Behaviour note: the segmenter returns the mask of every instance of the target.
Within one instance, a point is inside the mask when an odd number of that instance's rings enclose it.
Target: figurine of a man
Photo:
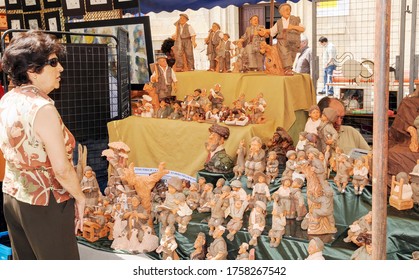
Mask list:
[[[246,45],[245,50],[247,54],[248,60],[248,67],[252,70],[263,71],[263,54],[260,53],[260,43],[265,40],[264,36],[260,36],[258,32],[259,30],[263,30],[264,26],[259,24],[259,17],[256,15],[252,15],[249,21],[250,25],[246,29],[245,33],[241,36],[240,41]]]
[[[99,197],[101,196],[99,185],[94,173],[91,167],[87,165],[84,169],[84,175],[82,180],[81,183],[82,190],[86,197],[86,206],[94,206],[98,204]]]
[[[325,260],[325,259],[322,252],[324,248],[324,244],[322,240],[318,237],[314,237],[314,238],[310,240],[308,247],[308,251],[309,255],[308,256],[305,260]]]
[[[171,96],[172,91],[177,92],[177,80],[176,75],[172,68],[168,66],[166,56],[158,56],[157,59],[157,64],[150,79],[152,83],[153,82],[160,101],[161,100]]]
[[[284,70],[286,75],[293,75],[292,68],[296,55],[299,51],[301,39],[299,35],[305,31],[305,27],[301,25],[300,17],[295,16],[291,15],[291,5],[287,3],[282,3],[278,9],[281,17],[275,24],[272,28],[266,30],[264,29],[259,31],[259,35],[264,36],[268,36],[270,35],[277,38],[277,45],[282,62]]]
[[[210,67],[207,71],[215,71],[217,68],[217,60],[216,62],[217,54],[217,47],[220,43],[223,37],[220,26],[218,23],[214,22],[212,25],[211,30],[210,28],[208,36],[205,40],[206,45],[207,43],[207,55],[210,63]]]
[[[210,245],[208,249],[208,251],[206,259],[209,260],[225,260],[228,254],[226,242],[222,236],[225,231],[225,227],[224,227],[220,225],[215,228],[213,235],[214,240]]]
[[[229,128],[227,127],[216,124],[213,124],[209,129],[210,134],[208,139],[205,145],[208,155],[207,159],[204,165],[205,170],[214,173],[222,173],[224,174],[233,172],[234,163],[233,159],[226,153],[224,146],[224,141],[228,139],[230,134]]]
[[[195,41],[196,34],[192,26],[188,24],[189,18],[187,14],[181,13],[179,19],[175,24],[176,28],[176,32],[173,38],[175,40],[175,44],[174,49],[175,49],[176,65],[176,71],[181,72],[179,71],[184,71],[184,59],[186,59],[187,70],[192,72],[195,68],[194,65],[194,61],[193,48],[196,48],[197,45]]]

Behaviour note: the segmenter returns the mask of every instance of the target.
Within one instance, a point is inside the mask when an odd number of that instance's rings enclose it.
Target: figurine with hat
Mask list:
[[[224,142],[229,138],[230,132],[229,128],[218,124],[213,124],[209,129],[210,134],[208,138],[207,142],[205,142],[205,147],[208,153],[208,157],[204,165],[204,169],[209,172],[214,173],[228,174],[232,173],[234,165],[234,161],[226,152],[224,146]]]
[[[317,128],[320,124],[321,122],[321,118],[320,120],[321,114],[320,109],[318,105],[312,105],[308,110],[308,112],[309,118],[308,118],[305,126],[304,131],[308,133],[312,133],[317,134]]]
[[[266,174],[269,178],[270,179],[268,182],[272,183],[270,184],[274,183],[275,178],[278,177],[279,173],[279,162],[277,159],[277,155],[275,151],[271,151],[268,153],[268,157],[266,165]]]
[[[294,150],[288,150],[286,154],[287,160],[285,165],[285,169],[283,172],[282,177],[286,176],[291,177],[296,168],[296,166],[297,152]]]
[[[205,43],[207,46],[207,51],[206,53],[208,57],[210,63],[210,67],[207,71],[216,71],[218,67],[218,64],[216,59],[217,57],[217,48],[222,40],[223,36],[220,25],[218,23],[214,22],[211,27],[208,34],[207,38],[205,38]]]
[[[175,92],[177,91],[177,79],[176,75],[174,71],[167,63],[167,58],[164,54],[160,54],[156,56],[157,64],[154,64],[153,74],[151,75],[150,80],[153,84],[155,88],[158,95],[160,102],[164,98],[172,96],[172,91]]]
[[[226,229],[223,225],[218,225],[214,230],[213,236],[214,240],[213,241],[208,248],[208,252],[206,258],[208,260],[226,260],[228,255],[227,244],[223,237],[222,236],[224,233]]]
[[[231,66],[231,56],[232,56],[231,52],[234,51],[234,46],[230,40],[230,36],[228,33],[224,33],[222,39],[219,44],[217,48],[217,61],[219,65],[218,70],[221,73],[231,72],[230,68]]]
[[[186,71],[194,71],[195,68],[194,63],[194,59],[193,48],[196,48],[197,45],[195,41],[196,33],[192,26],[188,24],[189,18],[187,14],[181,13],[179,16],[179,20],[175,22],[176,29],[176,33],[172,37],[175,41],[174,47],[174,51],[176,60],[176,72]]]
[[[323,153],[324,152],[326,151],[326,145],[330,145],[332,149],[335,149],[337,141],[339,136],[337,131],[336,130],[333,125],[337,118],[337,112],[335,109],[328,107],[329,108],[324,108],[322,113],[320,125],[317,128],[318,134],[320,141],[320,149]]]
[[[168,186],[168,190],[166,193],[166,198],[163,204],[157,207],[158,211],[160,211],[159,216],[159,220],[163,228],[167,226],[174,227],[176,220],[176,214],[179,209],[178,202],[181,201],[186,201],[185,196],[183,192],[182,182],[180,178],[176,176],[172,176],[167,182]]]

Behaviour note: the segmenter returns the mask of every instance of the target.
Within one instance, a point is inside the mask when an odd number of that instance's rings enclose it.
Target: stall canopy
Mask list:
[[[245,4],[256,4],[260,2],[269,2],[271,1],[249,0],[140,0],[140,8],[141,12],[145,14],[151,12],[157,13],[162,11],[171,12],[175,10],[184,11],[188,9],[197,10],[201,8],[205,8],[210,9],[217,6],[224,8],[231,5],[237,6],[241,6]],[[274,3],[280,4],[286,2],[286,0],[278,0]],[[301,0],[291,0],[287,2],[298,2]]]

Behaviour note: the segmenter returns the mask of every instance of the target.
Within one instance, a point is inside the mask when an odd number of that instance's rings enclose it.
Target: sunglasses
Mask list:
[[[43,65],[50,65],[52,67],[57,67],[57,66],[59,62],[58,58],[55,57],[55,58],[50,59],[44,62],[46,63]]]

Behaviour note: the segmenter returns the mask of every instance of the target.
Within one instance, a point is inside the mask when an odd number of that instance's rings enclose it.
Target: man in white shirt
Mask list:
[[[324,70],[324,85],[323,90],[318,94],[326,94],[326,92],[329,96],[333,96],[334,94],[333,88],[330,84],[332,81],[332,76],[333,72],[336,68],[336,57],[337,55],[336,48],[333,43],[329,42],[327,38],[322,36],[319,39],[320,45],[324,47],[323,52],[322,59]]]

